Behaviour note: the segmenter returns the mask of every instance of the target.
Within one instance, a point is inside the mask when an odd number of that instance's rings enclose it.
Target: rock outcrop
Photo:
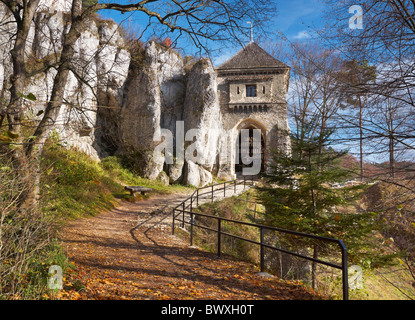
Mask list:
[[[96,19],[92,19],[77,41],[73,69],[70,73],[65,90],[64,104],[58,117],[55,129],[67,145],[76,147],[98,160],[109,155],[120,154],[133,154],[143,177],[151,179],[160,179],[166,183],[178,183],[199,186],[212,182],[212,174],[217,154],[220,131],[221,116],[216,89],[216,76],[213,66],[209,60],[203,59],[195,63],[192,68],[185,68],[184,60],[175,50],[155,41],[150,41],[144,48],[142,61],[139,67],[132,68],[130,54],[119,31],[119,27],[115,22]],[[42,0],[31,28],[28,43],[32,44],[27,50],[28,60],[39,61],[52,60],[62,49],[63,37],[70,27],[68,16],[70,7],[66,0],[58,0],[54,1]],[[52,91],[53,81],[56,71],[52,68],[29,79],[26,93],[33,93],[36,97],[36,102],[30,102],[26,116],[35,120],[40,118]],[[11,44],[5,38],[14,31],[12,25],[2,28],[0,50],[0,96],[7,100],[8,88],[8,78],[12,72],[10,56]],[[178,157],[175,151],[177,144],[183,141],[176,137],[176,126],[179,120],[185,133],[191,129],[196,142],[186,141],[185,146],[194,151],[195,157],[188,160]],[[163,142],[162,135],[167,130],[173,134],[173,163],[166,162],[166,153],[155,153],[154,150]],[[0,12],[3,18],[12,21],[12,17],[7,15],[7,10],[3,7]]]
[[[120,111],[120,117],[119,121],[121,146],[118,152],[127,152],[131,150],[141,151],[137,161],[142,162],[143,176],[153,180],[163,173],[167,173],[170,183],[181,183],[198,186],[212,182],[212,173],[217,155],[217,146],[221,128],[221,117],[216,88],[216,77],[211,61],[203,59],[195,63],[187,74],[183,61],[178,53],[153,41],[146,46],[143,65],[139,73],[125,87],[126,97]],[[173,138],[173,154],[177,146],[184,139],[187,152],[195,152],[195,158],[187,154],[184,158],[177,155],[172,163],[167,163],[166,157],[153,151],[162,143],[163,129],[171,133]],[[182,122],[183,132],[189,135],[179,139],[180,134],[176,136],[178,122]]]
[[[127,152],[131,150],[139,151],[142,158],[137,161],[142,161],[143,175],[150,179],[156,179],[164,169],[165,158],[161,155],[153,152],[155,148],[161,141],[161,129],[167,129],[175,132],[175,122],[182,119],[182,107],[184,95],[184,81],[183,62],[181,58],[175,51],[165,48],[153,41],[148,44],[144,53],[144,60],[139,74],[133,75],[125,89],[126,94],[120,112],[119,125],[121,129],[119,133],[121,144],[118,152]]]
[[[200,185],[205,185],[213,180],[211,172],[214,170],[218,153],[218,147],[219,139],[223,129],[219,102],[217,94],[217,90],[216,77],[213,66],[209,60],[199,60],[192,68],[188,77],[188,81],[186,91],[186,98],[184,103],[185,125],[185,132],[191,133],[193,129],[194,134],[190,134],[194,141],[192,145],[186,150],[187,154],[187,161],[186,184],[195,185],[194,181],[200,181]],[[192,155],[194,155],[194,161],[190,160]],[[194,164],[199,164],[195,168]]]
[[[97,110],[101,102],[107,103],[108,101],[121,103],[122,97],[122,88],[127,76],[130,59],[130,54],[124,48],[124,41],[118,31],[118,25],[113,22],[95,19],[87,22],[88,29],[83,31],[76,43],[73,70],[69,74],[65,90],[64,102],[62,106],[54,129],[58,132],[61,138],[67,145],[76,147],[98,160],[102,148],[96,144]],[[68,3],[62,0],[53,2],[48,9],[44,0],[39,7],[39,11],[35,16],[29,35],[27,53],[27,63],[29,68],[41,62],[52,61],[61,53],[63,36],[70,27],[67,17]],[[56,70],[51,68],[30,78],[26,87],[26,94],[31,93],[36,97],[36,103],[29,102],[26,117],[34,120],[39,119],[51,95]],[[11,44],[7,41],[1,41],[0,48],[0,93],[7,100],[8,90],[8,78],[12,72],[12,68],[10,56]],[[13,32],[13,24],[4,24],[2,28],[0,37],[5,38]],[[13,21],[11,17],[7,17],[7,12],[4,7],[0,12],[4,19]]]

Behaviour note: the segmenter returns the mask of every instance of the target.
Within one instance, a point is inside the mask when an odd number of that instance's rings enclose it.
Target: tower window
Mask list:
[[[257,96],[256,89],[256,85],[246,85],[246,96],[249,97],[255,97]]]
[[[240,89],[238,85],[237,90],[237,94],[240,94]]]

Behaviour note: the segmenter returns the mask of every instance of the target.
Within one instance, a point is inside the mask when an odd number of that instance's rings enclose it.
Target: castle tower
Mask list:
[[[271,158],[270,150],[277,150],[285,152],[290,152],[290,145],[288,135],[289,130],[287,118],[287,97],[290,69],[287,65],[274,58],[254,42],[252,41],[227,61],[216,68],[219,100],[223,117],[223,125],[227,134],[226,141],[222,140],[223,145],[231,146],[232,154],[224,161],[219,158],[219,166],[218,177],[233,178],[243,167],[239,160],[242,149],[248,147],[246,142],[240,140],[241,129],[261,129],[261,151],[253,150],[253,152],[261,152],[261,166],[264,171]]]

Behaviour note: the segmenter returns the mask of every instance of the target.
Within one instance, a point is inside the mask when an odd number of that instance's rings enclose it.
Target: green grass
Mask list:
[[[165,185],[158,180],[151,180],[143,178],[135,174],[130,170],[122,165],[123,161],[115,156],[111,156],[103,159],[100,164],[103,169],[104,169],[107,176],[116,181],[120,181],[126,184],[131,185],[138,185],[147,187],[152,189],[158,193],[187,193],[195,188],[189,186],[177,185]]]
[[[102,167],[96,162],[91,159],[85,154],[76,150],[67,149],[55,144],[46,146],[43,153],[42,164],[41,195],[42,209],[45,213],[53,215],[58,219],[66,220],[67,219],[94,215],[104,210],[112,208],[116,203],[116,199],[114,195],[122,191],[121,185],[108,177]]]
[[[101,212],[113,208],[120,199],[138,201],[140,197],[132,198],[128,191],[124,191],[124,185],[139,185],[153,189],[153,193],[186,193],[194,188],[178,185],[165,185],[159,180],[152,181],[138,176],[122,166],[121,160],[116,157],[108,157],[99,162],[95,161],[84,153],[75,149],[64,148],[53,142],[44,148],[42,162],[42,170],[43,174],[41,183],[42,201],[43,211],[63,220],[95,215]]]
[[[247,209],[254,209],[253,205],[243,200],[252,200],[253,189],[239,196],[230,197],[217,202],[204,204],[194,211],[204,214],[223,217],[224,218],[248,222],[253,222],[253,218]],[[221,252],[248,262],[255,263],[259,263],[259,246],[236,238],[224,236],[221,242]],[[225,232],[255,241],[259,241],[259,232],[257,228],[226,221],[223,221],[221,227],[223,232]],[[196,245],[208,251],[217,252],[217,237],[216,233],[200,228],[194,228],[195,235],[194,237]],[[197,223],[214,229],[218,228],[216,219],[212,219],[201,217],[197,217]]]
[[[415,280],[408,271],[398,266],[394,266],[392,267],[388,267],[375,269],[365,268],[363,270],[362,281],[362,287],[355,289],[349,288],[349,300],[411,300],[415,299]],[[325,295],[331,299],[342,299],[342,291],[341,276],[340,272],[330,270],[327,272],[327,278],[323,278],[323,273],[320,274],[318,291]]]
[[[358,292],[356,295],[358,299],[385,300],[402,300],[415,299],[415,280],[408,271],[396,265],[395,267],[385,268],[377,270],[365,270],[363,276],[363,287],[362,292]]]

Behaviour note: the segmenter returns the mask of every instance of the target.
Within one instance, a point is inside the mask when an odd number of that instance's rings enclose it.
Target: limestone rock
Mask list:
[[[70,72],[65,90],[64,101],[57,119],[55,130],[66,145],[76,147],[84,151],[97,160],[99,160],[101,148],[96,142],[97,126],[97,106],[100,105],[106,108],[119,108],[122,102],[122,90],[128,74],[128,68],[130,61],[130,55],[123,47],[123,40],[118,31],[118,27],[115,23],[101,21],[99,29],[93,19],[87,23],[88,28],[83,31],[76,43],[73,68],[74,72]],[[27,55],[40,61],[53,59],[62,49],[62,39],[70,26],[64,17],[71,5],[71,1],[62,0],[50,1],[44,0],[39,7],[29,33],[28,42],[33,45],[27,47]],[[56,70],[52,68],[46,71],[28,79],[26,91],[35,95],[36,102],[25,101],[28,110],[26,117],[39,120],[51,95]],[[12,72],[10,53],[11,46],[9,41],[0,41],[0,96],[6,97],[8,93],[6,86],[6,81]],[[6,23],[1,29],[0,40],[9,33],[13,31]],[[1,7],[0,14],[4,14]]]
[[[188,77],[188,81],[186,91],[186,98],[184,104],[185,132],[196,128],[194,136],[196,141],[189,150],[196,155],[196,159],[192,161],[211,171],[215,163],[218,152],[218,142],[223,130],[222,125],[222,119],[217,92],[216,75],[212,63],[208,59],[204,59],[197,62],[192,68]],[[187,160],[191,155],[190,151],[187,155]]]
[[[38,7],[38,11],[54,12],[58,11],[63,12],[70,12],[72,7],[72,1],[70,0],[40,0],[39,3]]]
[[[174,133],[176,120],[180,120],[184,90],[183,89],[183,63],[180,56],[175,52],[151,41],[147,46],[145,52],[144,64],[139,75],[130,81],[126,89],[126,98],[121,109],[120,120],[122,148],[138,150],[154,150],[161,141],[161,129],[169,129]],[[150,179],[159,175],[163,168],[162,158],[158,157],[147,157],[148,163],[144,164],[145,176]]]
[[[176,162],[178,163],[168,165],[168,171],[167,171],[169,178],[169,182],[172,184],[180,184],[183,180],[184,162],[182,161],[180,162]]]
[[[200,186],[200,176],[199,167],[195,163],[191,161],[186,161],[185,172],[184,185],[196,186]]]
[[[147,151],[143,153],[142,164],[142,175],[146,178],[152,180],[156,180],[159,176],[163,169],[164,163],[164,158],[161,154],[155,153],[152,151]]]
[[[203,187],[207,185],[212,183],[213,181],[212,173],[208,171],[202,167],[199,167],[200,179],[199,187]]]
[[[202,187],[212,183],[213,179],[212,174],[208,171],[202,167],[189,160],[190,161],[186,161],[185,169],[184,182],[185,185],[189,185],[198,187]]]
[[[162,184],[166,186],[169,185],[169,178],[167,174],[165,173],[167,172],[162,171],[159,175],[158,179]]]

